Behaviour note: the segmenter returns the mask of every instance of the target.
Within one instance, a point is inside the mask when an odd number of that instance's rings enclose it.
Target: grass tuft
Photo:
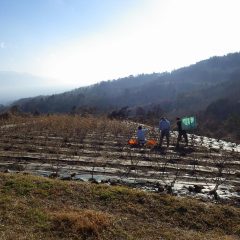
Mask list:
[[[66,211],[54,213],[52,219],[52,231],[56,232],[59,236],[64,237],[81,237],[86,238],[96,236],[94,237],[99,237],[100,233],[105,229],[111,225],[112,219],[110,215],[102,212],[90,210],[80,210],[76,211]]]

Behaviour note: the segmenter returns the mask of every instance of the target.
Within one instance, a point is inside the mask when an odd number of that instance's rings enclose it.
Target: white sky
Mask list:
[[[104,80],[110,80],[116,78],[143,73],[170,71],[216,55],[224,55],[231,52],[240,52],[240,33],[239,29],[240,17],[239,11],[240,7],[240,0],[146,0],[140,4],[137,8],[124,12],[119,16],[98,29],[80,37],[59,39],[59,42],[47,46],[44,51],[35,55],[33,59],[24,62],[15,69],[31,73],[36,75],[45,76],[55,79],[57,83],[71,84],[75,86],[80,86],[87,85]],[[0,47],[4,48],[8,45],[1,40]]]

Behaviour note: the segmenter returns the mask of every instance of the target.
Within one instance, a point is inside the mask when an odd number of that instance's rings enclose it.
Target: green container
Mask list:
[[[197,126],[197,124],[196,117],[185,117],[181,119],[182,130],[191,130],[196,128]]]

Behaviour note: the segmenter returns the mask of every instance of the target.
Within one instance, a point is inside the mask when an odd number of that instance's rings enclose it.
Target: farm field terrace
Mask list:
[[[1,121],[0,132],[0,168],[2,172],[21,172],[25,174],[31,173],[40,176],[59,178],[65,180],[77,180],[107,183],[113,185],[125,185],[145,190],[183,196],[188,195],[203,199],[230,202],[239,206],[240,198],[240,158],[239,147],[235,144],[207,138],[203,136],[189,135],[190,145],[186,148],[175,149],[176,139],[176,132],[171,132],[171,145],[169,149],[162,150],[155,146],[132,147],[127,144],[128,140],[135,136],[138,124],[132,122],[112,120],[102,117],[83,117],[68,115],[52,115],[48,116],[28,117],[13,116]],[[158,140],[159,134],[155,126],[145,126],[148,130],[147,138]]]

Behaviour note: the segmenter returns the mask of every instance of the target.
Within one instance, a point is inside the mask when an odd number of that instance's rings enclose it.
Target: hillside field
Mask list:
[[[0,204],[0,239],[240,239],[240,190],[239,186],[240,178],[240,154],[238,145],[193,134],[189,134],[189,146],[176,149],[176,132],[171,132],[171,144],[169,149],[156,146],[132,147],[127,144],[129,138],[134,138],[138,123],[114,120],[110,120],[104,117],[98,117],[70,115],[23,116],[9,115],[0,121],[0,183],[1,187]],[[143,126],[148,129],[146,138],[159,140],[159,133],[155,126]]]

